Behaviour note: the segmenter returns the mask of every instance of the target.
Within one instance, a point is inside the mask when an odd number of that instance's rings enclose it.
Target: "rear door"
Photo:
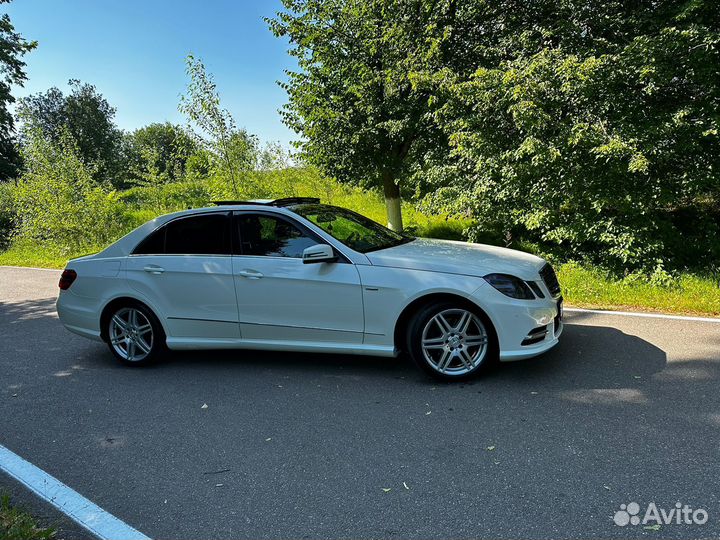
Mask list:
[[[238,315],[232,269],[231,244],[231,215],[228,211],[189,215],[173,220],[147,237],[127,260],[127,278],[131,287],[147,299],[165,321],[169,335],[175,337],[200,338],[240,338]]]
[[[297,341],[310,341],[344,343],[362,343],[364,326],[361,284],[358,272],[354,264],[341,257],[338,262],[303,264],[302,253],[305,248],[324,242],[321,238],[286,216],[270,212],[248,212],[236,212],[234,225],[236,253],[232,258],[242,339],[282,342]]]

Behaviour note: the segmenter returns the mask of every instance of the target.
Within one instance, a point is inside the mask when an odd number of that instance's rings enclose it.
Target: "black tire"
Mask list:
[[[462,302],[444,301],[423,306],[411,319],[407,329],[407,342],[406,349],[417,365],[426,373],[437,380],[448,381],[456,381],[467,380],[476,376],[498,360],[498,343],[494,328],[489,320],[480,310]],[[441,330],[441,323],[435,318],[439,316],[448,323],[445,330]],[[468,326],[465,332],[461,332],[461,325],[467,322]],[[483,333],[485,337],[484,345],[481,345]],[[463,319],[466,312],[468,319]],[[424,338],[427,347],[423,345]]]
[[[124,304],[115,306],[104,321],[108,347],[115,357],[123,364],[127,366],[137,367],[149,365],[159,359],[167,352],[166,335],[157,317],[148,307],[138,302],[129,302]],[[125,324],[125,330],[122,329],[121,322]]]

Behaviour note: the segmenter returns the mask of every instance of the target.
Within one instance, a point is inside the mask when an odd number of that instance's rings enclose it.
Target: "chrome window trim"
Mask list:
[[[172,256],[179,257],[232,257],[232,254],[203,254],[199,253],[195,254],[163,253],[148,253],[138,254],[132,253],[127,256],[130,257],[174,257]]]

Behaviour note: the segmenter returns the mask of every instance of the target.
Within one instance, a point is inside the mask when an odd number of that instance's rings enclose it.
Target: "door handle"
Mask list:
[[[246,269],[238,271],[238,275],[244,277],[251,279],[259,279],[263,277],[262,273],[257,271]]]
[[[144,271],[150,273],[158,275],[163,273],[165,271],[162,267],[154,265],[149,265],[144,267]]]

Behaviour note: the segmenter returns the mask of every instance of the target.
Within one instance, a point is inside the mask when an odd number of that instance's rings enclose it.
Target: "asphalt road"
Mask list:
[[[720,324],[568,312],[562,344],[541,358],[501,366],[471,384],[436,384],[405,360],[261,352],[183,353],[149,369],[131,369],[116,364],[106,347],[70,334],[59,323],[54,312],[58,272],[0,268],[0,443],[51,474],[145,534],[158,538],[499,538],[720,537]],[[633,502],[671,510],[677,501],[709,512],[706,525],[663,525],[659,531],[614,524],[612,517],[621,505]],[[14,486],[0,473],[0,485]]]

